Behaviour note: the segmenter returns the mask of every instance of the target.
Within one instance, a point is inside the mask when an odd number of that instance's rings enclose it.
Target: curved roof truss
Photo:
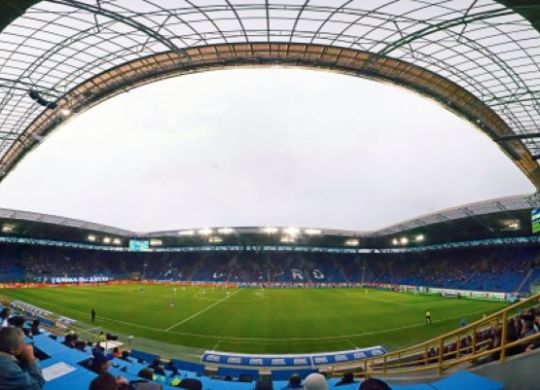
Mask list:
[[[5,176],[25,154],[40,142],[44,136],[68,118],[120,92],[166,77],[229,66],[283,64],[325,68],[356,75],[394,82],[429,96],[466,118],[495,140],[538,189],[540,185],[540,128],[540,34],[529,21],[513,9],[492,0],[440,0],[436,2],[413,0],[283,0],[182,0],[165,2],[152,0],[50,0],[38,2],[0,32],[0,175]],[[29,96],[29,90],[37,91],[45,100],[59,104],[53,111],[38,105]],[[533,14],[540,9],[540,4],[525,1],[519,12]]]

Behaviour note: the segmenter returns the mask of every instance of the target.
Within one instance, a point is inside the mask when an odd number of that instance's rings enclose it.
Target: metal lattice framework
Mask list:
[[[49,0],[37,2],[0,32],[0,175],[5,176],[25,154],[39,143],[46,134],[69,118],[116,94],[153,81],[182,74],[228,66],[286,64],[325,68],[366,77],[391,81],[432,97],[470,121],[491,137],[529,178],[540,189],[540,128],[540,34],[522,14],[539,11],[538,1],[512,8],[491,0],[279,0]],[[56,110],[47,109],[34,102],[28,94],[35,89],[44,99],[59,104]]]

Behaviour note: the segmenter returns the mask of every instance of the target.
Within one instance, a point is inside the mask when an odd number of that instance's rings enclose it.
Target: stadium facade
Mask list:
[[[167,231],[142,233],[68,218],[37,213],[4,209],[0,209],[1,243],[32,243],[42,245],[116,251],[159,251],[236,250],[260,250],[264,247],[287,250],[340,250],[345,253],[357,253],[377,251],[402,252],[436,249],[515,244],[538,244],[540,237],[534,230],[533,221],[536,209],[540,207],[540,196],[536,194],[496,199],[452,208],[406,221],[375,231],[349,231],[326,229],[318,227],[265,226],[255,227],[196,227]]]
[[[534,185],[540,190],[540,32],[540,8],[536,0],[472,1],[445,0],[434,2],[380,0],[376,1],[188,1],[168,2],[119,0],[113,1],[72,0],[22,1],[0,0],[0,179],[9,174],[24,156],[42,143],[51,132],[75,116],[120,93],[165,78],[228,67],[285,65],[323,69],[393,83],[428,97],[467,120],[493,140]],[[226,264],[218,253],[243,252],[254,254],[282,252],[323,254],[316,265],[322,267],[329,254],[348,256],[358,272],[374,257],[387,260],[399,270],[411,260],[422,262],[444,255],[450,268],[459,259],[466,265],[477,254],[490,264],[498,264],[497,275],[528,269],[517,288],[537,271],[540,218],[538,193],[477,203],[421,217],[374,232],[335,231],[319,227],[196,227],[179,231],[140,233],[66,218],[12,210],[0,210],[0,244],[11,266],[22,260],[40,273],[50,265],[37,260],[71,264],[71,254],[92,264],[120,264],[112,260],[131,257],[144,278],[150,255],[169,268],[172,260],[166,254],[211,252],[215,256],[207,261],[218,268]],[[364,372],[383,374],[432,370],[439,375],[457,365],[487,357],[502,362],[511,348],[538,339],[536,334],[508,340],[509,319],[516,319],[515,309],[529,310],[534,300],[527,300],[480,321],[410,349],[362,359]],[[60,388],[79,388],[94,378],[84,368],[74,367],[75,378],[68,374],[53,384]],[[63,358],[76,366],[85,352],[61,351]],[[38,347],[57,353],[59,348],[47,337],[38,339]],[[204,373],[206,366],[181,361],[181,370]],[[461,276],[468,283],[476,273],[484,278],[482,263],[470,275]],[[223,278],[216,270],[208,279]],[[499,388],[482,383],[474,388]],[[502,326],[489,328],[491,321]],[[290,267],[297,259],[286,260]],[[501,247],[505,255],[497,257]]]

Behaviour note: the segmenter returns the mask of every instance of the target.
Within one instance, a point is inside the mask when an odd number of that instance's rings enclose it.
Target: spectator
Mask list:
[[[114,347],[116,348],[113,348],[112,355],[115,358],[120,358],[122,357],[122,353],[120,351],[118,347]]]
[[[304,390],[328,390],[328,386],[326,380],[326,379],[323,374],[317,373],[312,373],[305,378],[304,383],[304,387],[303,385]]]
[[[129,360],[130,353],[129,355],[129,351],[125,350],[123,352],[122,350],[121,356],[122,354],[121,359],[126,361],[131,362],[130,358]]]
[[[111,358],[105,356],[102,351],[98,351],[94,350],[95,351],[90,368],[93,371],[99,374],[108,370],[110,366],[110,362]]]
[[[155,359],[152,363],[152,364],[147,367],[153,370],[155,374],[165,376],[166,374],[163,368],[162,366],[161,368],[161,362],[159,359]]]
[[[341,379],[335,386],[347,385],[348,384],[354,383],[354,376],[352,372],[345,372],[341,377]]]
[[[163,385],[156,383],[150,383],[153,379],[153,374],[152,370],[148,368],[143,368],[138,373],[138,377],[143,378],[143,380],[139,380],[131,381],[129,385],[131,389],[138,390],[163,390]]]
[[[0,330],[0,388],[7,389],[41,390],[45,383],[36,359],[31,345],[24,345],[24,333],[19,328],[5,327]]]
[[[93,380],[91,381],[89,389],[92,390],[117,390],[118,388],[116,380],[116,378],[110,374],[106,373],[102,373],[104,374],[101,374]]]
[[[301,388],[301,378],[299,374],[298,374],[295,373],[290,376],[288,386],[289,389],[294,389]]]
[[[18,328],[22,330],[26,321],[24,317],[20,316],[12,316],[7,321],[9,326],[12,326]]]
[[[138,377],[149,380],[153,380],[153,371],[149,368],[142,368],[138,373]]]
[[[262,377],[258,379],[255,385],[255,390],[273,390],[273,382],[268,378],[264,378]]]
[[[383,381],[379,379],[373,378],[369,378],[365,380],[364,380],[360,386],[359,390],[391,390],[391,388]]]
[[[0,313],[0,327],[6,327],[8,326],[9,312],[9,308],[7,307],[3,307]]]
[[[177,387],[190,390],[202,390],[202,385],[201,381],[198,380],[193,378],[184,378]]]
[[[32,322],[32,324],[30,330],[30,334],[31,336],[35,336],[40,334],[40,320],[36,319]]]
[[[116,378],[108,372],[104,371],[97,376],[90,384],[89,390],[121,390],[128,389],[128,383],[126,379],[122,377]]]
[[[74,330],[69,330],[65,335],[64,344],[71,348],[74,348],[78,339],[78,335],[76,334]]]

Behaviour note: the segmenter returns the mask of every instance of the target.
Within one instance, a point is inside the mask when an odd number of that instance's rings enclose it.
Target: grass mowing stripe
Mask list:
[[[405,326],[389,328],[381,330],[341,335],[337,336],[301,337],[273,339],[268,338],[246,337],[224,336],[219,336],[209,335],[187,332],[172,332],[169,330],[160,329],[105,317],[99,316],[99,319],[104,319],[108,321],[116,322],[135,327],[167,333],[190,336],[204,337],[227,341],[244,342],[248,342],[276,343],[276,344],[294,341],[338,340],[344,339],[349,342],[347,338],[381,334],[408,329],[428,326],[424,322]],[[466,316],[479,314],[485,312],[484,309],[479,311],[464,313],[458,316],[434,320],[433,324],[456,320]],[[234,293],[218,301],[195,314],[198,315],[205,311],[227,299],[241,291],[239,290]],[[76,312],[88,314],[85,312],[49,302],[44,302],[58,307]],[[191,320],[191,316],[182,321]],[[41,300],[32,298],[36,301]],[[222,342],[219,340],[218,344]]]
[[[165,329],[163,330],[167,332],[168,332],[177,327],[193,319],[207,311],[212,308],[220,304],[235,295],[239,293],[243,289],[238,289],[238,290],[218,301],[206,307],[198,312],[197,312],[183,320]]]
[[[138,286],[123,286],[80,288],[3,290],[1,294],[69,316],[90,326],[103,326],[107,330],[189,347],[256,353],[316,352],[347,349],[354,345],[361,347],[380,344],[395,349],[423,341],[457,328],[457,319],[464,317],[470,322],[478,319],[480,313],[490,314],[506,304],[464,300],[448,300],[435,297],[370,290],[367,298],[362,290],[344,289],[246,289],[239,295],[233,290],[235,298],[228,301],[225,290],[194,287],[179,290],[176,295],[170,286],[146,286],[144,295],[140,295]],[[424,307],[430,307],[434,315],[433,326],[424,324]],[[98,314],[96,325],[90,323],[90,310],[94,306]],[[178,301],[174,309],[169,304],[173,297]],[[212,302],[201,302],[198,297],[212,298]]]

